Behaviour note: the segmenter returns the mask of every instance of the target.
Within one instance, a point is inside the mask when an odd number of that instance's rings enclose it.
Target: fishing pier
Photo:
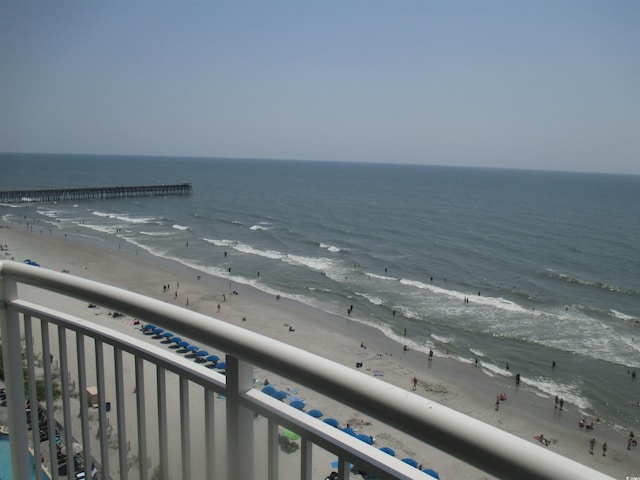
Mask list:
[[[99,187],[54,189],[30,190],[0,191],[0,203],[7,203],[11,204],[20,203],[43,202],[72,201],[84,200],[141,197],[188,195],[192,195],[192,187],[191,182],[171,185],[138,186]]]

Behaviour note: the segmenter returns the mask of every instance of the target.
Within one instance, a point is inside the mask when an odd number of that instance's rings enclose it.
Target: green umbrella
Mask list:
[[[290,440],[294,441],[299,439],[300,438],[298,434],[287,429],[283,429],[282,434],[282,436]]]

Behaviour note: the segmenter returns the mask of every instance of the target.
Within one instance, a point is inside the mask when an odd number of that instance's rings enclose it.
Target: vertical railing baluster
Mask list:
[[[300,480],[312,480],[312,442],[308,440],[303,437],[301,440],[301,473]]]
[[[249,409],[241,405],[240,396],[252,388],[253,382],[253,366],[230,355],[226,355],[226,392],[227,399],[226,403],[227,439],[227,466],[230,479],[235,480],[243,480],[254,477],[253,472],[253,429],[254,425],[253,412]]]
[[[136,394],[137,419],[138,431],[138,458],[141,480],[147,480],[148,476],[147,444],[146,433],[146,413],[145,396],[144,373],[144,360],[136,355],[135,360]]]
[[[3,360],[6,391],[5,389],[8,411],[8,425],[11,433],[10,438],[12,466],[14,478],[29,478],[31,474],[31,467],[29,457],[27,427],[24,403],[24,383],[22,363],[22,349],[20,335],[19,313],[15,311],[7,311],[6,302],[17,298],[17,286],[15,281],[7,279],[0,269],[0,330],[2,334]],[[26,341],[31,341],[29,336]]]
[[[108,432],[108,428],[106,412],[106,392],[105,383],[104,360],[104,353],[103,342],[96,340],[95,345],[96,375],[98,394],[98,408],[100,439],[101,465],[101,473],[103,478],[109,478],[109,469]],[[93,463],[90,467],[93,472]]]
[[[268,422],[268,480],[277,480],[279,475],[279,460],[278,456],[279,438],[278,425],[273,418],[269,417]]]
[[[44,375],[44,382],[46,409],[46,419],[47,423],[46,430],[47,436],[49,440],[49,453],[53,476],[53,480],[57,480],[58,476],[57,468],[53,468],[57,459],[56,444],[56,422],[54,414],[53,391],[52,364],[52,358],[50,346],[49,329],[49,322],[42,318],[40,323],[41,327],[42,355]]]
[[[64,430],[64,435],[63,440],[65,445],[73,445],[73,438],[71,414],[70,399],[70,385],[69,378],[66,330],[64,326],[58,326],[58,339],[60,363],[62,399]],[[67,478],[72,479],[74,475],[72,469],[69,468],[69,463],[67,463]]]
[[[90,433],[88,421],[88,398],[86,381],[85,344],[84,335],[80,333],[76,333],[76,340],[78,375],[78,380],[80,404],[80,412],[82,439],[84,466],[85,477],[89,478],[90,468],[88,473],[87,464],[91,462]],[[68,468],[73,468],[74,460],[73,444],[66,445],[67,461]],[[68,460],[71,456],[71,461]]]
[[[189,382],[187,378],[180,376],[180,402],[181,424],[181,437],[182,459],[182,478],[191,478],[191,459],[190,436],[190,421],[189,398]]]
[[[115,382],[116,390],[117,425],[118,435],[119,469],[119,478],[122,480],[128,480],[128,464],[127,459],[128,447],[126,429],[126,421],[124,397],[123,370],[123,361],[122,350],[115,348],[114,353]]]
[[[34,452],[34,460],[37,465],[41,464],[41,450],[39,430],[39,414],[35,368],[34,359],[33,334],[32,317],[24,314],[25,344],[27,365],[26,366],[27,372],[28,394],[30,409],[30,417],[32,429],[32,440]],[[42,476],[42,467],[36,469],[38,473],[36,478],[39,480]]]
[[[214,480],[217,478],[215,464],[216,459],[215,448],[215,408],[214,404],[215,398],[215,393],[212,389],[205,387],[205,396],[204,400],[205,404],[205,441],[206,463],[206,479]]]
[[[167,415],[166,384],[166,369],[157,366],[157,388],[158,420],[158,427],[160,463],[160,475],[162,479],[169,478],[168,462],[169,458],[168,453],[168,438]]]

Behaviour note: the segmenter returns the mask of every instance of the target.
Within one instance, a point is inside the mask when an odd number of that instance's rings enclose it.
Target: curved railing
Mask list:
[[[339,477],[346,480],[350,462],[380,479],[429,479],[419,470],[253,388],[253,367],[263,369],[332,398],[484,471],[499,478],[556,479],[579,478],[599,479],[607,476],[466,415],[316,355],[201,314],[117,288],[65,274],[7,261],[0,264],[0,318],[14,478],[29,478],[29,443],[34,450],[37,465],[42,455],[34,431],[30,440],[25,415],[21,414],[25,400],[22,362],[26,356],[27,385],[32,405],[38,402],[33,393],[38,369],[43,369],[46,393],[47,437],[55,438],[57,420],[63,426],[80,419],[80,428],[66,428],[58,434],[65,445],[81,444],[85,468],[89,475],[91,462],[99,465],[101,478],[126,478],[132,462],[125,445],[137,441],[137,470],[141,479],[148,478],[150,449],[159,460],[156,470],[161,478],[169,478],[168,458],[175,453],[167,445],[175,432],[167,423],[167,373],[178,377],[181,477],[190,479],[193,474],[189,451],[196,447],[208,452],[217,451],[214,399],[223,396],[226,431],[223,460],[212,453],[204,458],[206,476],[233,479],[278,478],[278,427],[284,427],[301,435],[300,478],[310,479],[314,445],[337,456]],[[178,355],[167,355],[166,349],[135,336],[128,336],[92,322],[52,309],[46,298],[51,293],[101,306],[144,322],[149,322],[226,353],[226,376]],[[205,446],[193,444],[190,434],[189,385],[203,389]],[[132,356],[136,390],[136,439],[128,435],[124,384],[130,381],[123,366],[123,355]],[[266,471],[257,476],[253,460],[255,415],[268,418]],[[51,362],[37,367],[32,343],[41,345],[43,359],[54,353],[59,358],[62,399],[54,399]],[[90,418],[86,388],[86,363],[95,364],[98,395],[97,420]],[[111,388],[115,393],[117,440],[108,436],[114,430],[107,417],[103,392]],[[73,390],[68,366],[74,346],[78,360],[78,403],[64,393]],[[115,385],[105,385],[107,357],[114,360]],[[156,396],[148,393],[148,365],[155,367]],[[157,432],[157,451],[149,446],[148,431]],[[59,453],[52,441],[44,452],[54,459]],[[153,409],[158,415],[150,422],[149,402],[157,402]],[[22,340],[34,337],[34,324],[41,340],[32,342]],[[108,450],[117,444],[117,463]],[[34,288],[44,291],[48,295],[33,295]],[[99,452],[92,452],[92,445],[100,444]],[[114,352],[105,357],[105,346]],[[52,349],[51,338],[58,347]]]

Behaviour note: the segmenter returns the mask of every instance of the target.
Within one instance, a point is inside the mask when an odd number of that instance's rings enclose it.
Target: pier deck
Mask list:
[[[191,182],[171,185],[137,186],[99,187],[31,190],[0,191],[0,203],[19,203],[64,201],[121,198],[160,196],[183,195],[188,195],[192,194],[192,187]]]

